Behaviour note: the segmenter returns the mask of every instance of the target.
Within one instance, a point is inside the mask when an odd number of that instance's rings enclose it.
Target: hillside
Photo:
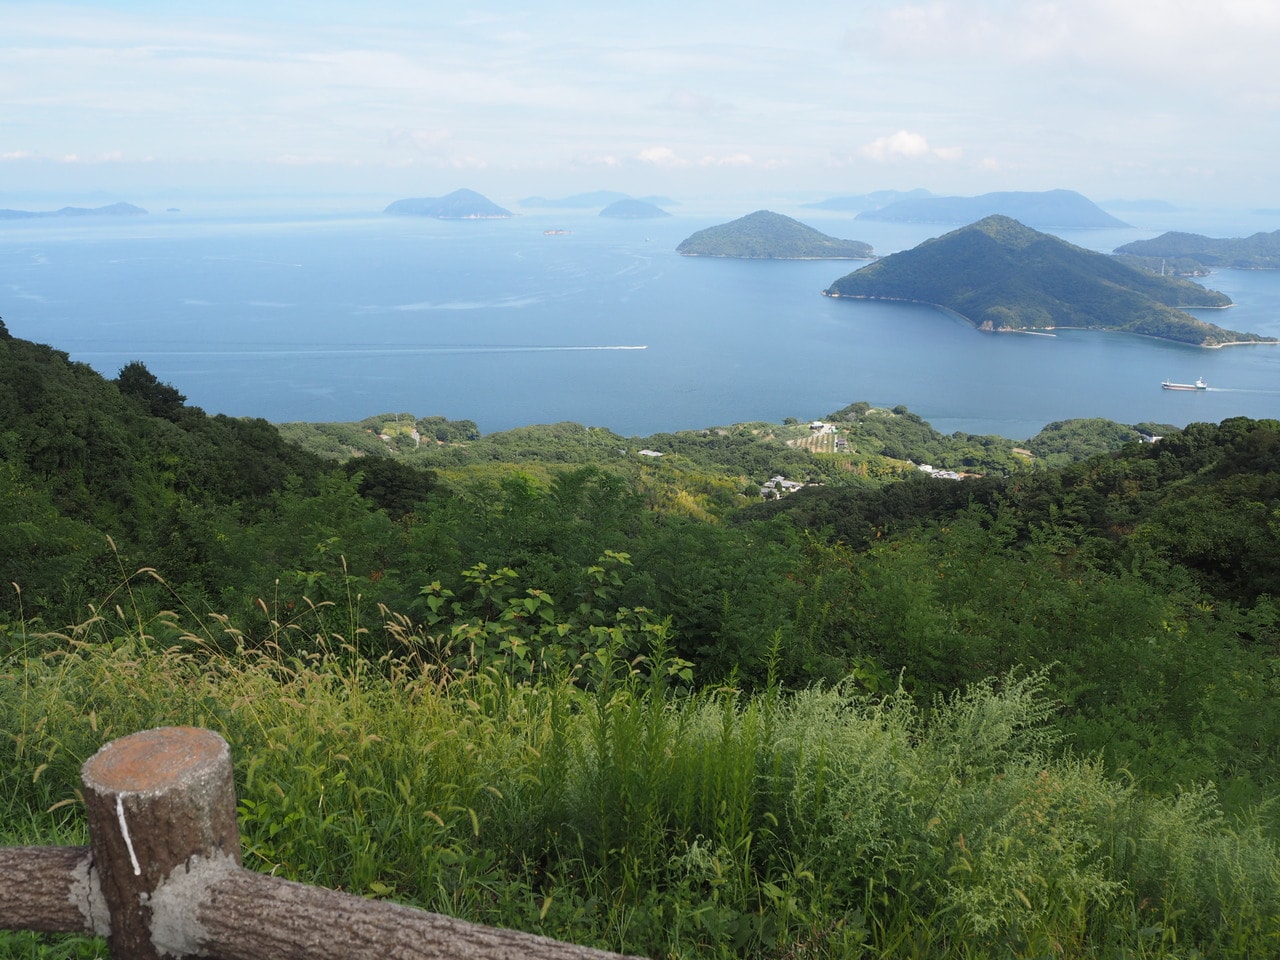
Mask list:
[[[1280,230],[1269,233],[1259,232],[1247,238],[1235,238],[1217,239],[1195,234],[1180,232],[1167,232],[1153,239],[1134,241],[1116,248],[1115,253],[1151,258],[1164,258],[1193,261],[1210,268],[1253,269],[1280,269]]]
[[[513,214],[482,195],[467,189],[460,189],[443,197],[402,199],[392,203],[385,208],[384,213],[395,215],[421,216],[439,219],[498,219],[511,218]]]
[[[352,425],[295,425],[346,462],[320,462],[263,421],[207,416],[135,362],[110,381],[54,348],[13,338],[0,326],[0,730],[0,845],[75,845],[86,835],[77,771],[104,743],[142,728],[193,724],[217,730],[232,746],[246,868],[478,921],[649,957],[757,960],[767,957],[1128,957],[1245,960],[1272,955],[1280,932],[1280,828],[1273,814],[1280,773],[1277,625],[1280,621],[1280,421],[1238,418],[1158,433],[1095,420],[1052,424],[1017,452],[1003,439],[940,435],[907,409],[853,403],[818,422],[752,423],[631,439],[569,422],[479,436],[474,423],[394,413]],[[102,940],[0,932],[0,956],[103,957]],[[937,479],[900,457],[972,458],[990,472],[978,479]],[[762,497],[765,470],[790,476],[796,492]]]
[[[938,197],[906,198],[858,214],[858,218],[900,222],[951,223],[968,223],[993,214],[1003,215],[1037,228],[1079,229],[1125,227],[1124,222],[1110,215],[1079,193],[1068,190],[1051,190],[1040,192],[995,192],[973,197]]]
[[[871,245],[861,242],[834,238],[791,218],[765,210],[760,210],[728,223],[698,231],[680,243],[676,249],[681,255],[757,259],[871,259],[873,255]]]
[[[990,217],[881,260],[837,280],[825,293],[829,296],[910,301],[937,305],[963,316],[980,329],[994,331],[1045,331],[1063,327],[1119,331],[1207,346],[1236,342],[1269,342],[1275,339],[1225,329],[1188,315],[1183,309],[1229,306],[1229,298],[1190,281],[1138,271],[1109,256],[1081,248],[1002,216]]]

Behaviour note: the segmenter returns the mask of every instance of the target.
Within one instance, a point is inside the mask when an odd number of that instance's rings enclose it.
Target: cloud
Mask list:
[[[999,0],[920,0],[889,5],[846,35],[846,49],[863,49],[869,36],[893,57],[956,66],[959,62],[978,69],[1015,63],[1034,68],[1086,67],[1121,76],[1141,76],[1163,83],[1202,85],[1210,74],[1223,70],[1238,72],[1241,63],[1264,63],[1280,41],[1280,6],[1269,0],[1222,0],[1208,17],[1200,0],[1028,0],[1014,4]]]
[[[638,154],[638,159],[645,163],[668,169],[686,167],[690,165],[688,161],[681,158],[671,149],[667,147],[651,147],[643,150]]]
[[[741,151],[722,155],[706,154],[695,162],[687,159],[668,147],[651,147],[643,150],[637,155],[637,159],[644,163],[666,169],[679,169],[692,167],[711,168],[735,167],[740,168],[756,166],[756,160],[749,154]]]
[[[453,139],[453,132],[448,129],[411,129],[404,127],[398,127],[387,132],[386,139],[387,144],[393,146],[408,146],[427,156],[438,156],[447,153]]]
[[[718,157],[714,156],[704,156],[699,165],[705,167],[748,167],[756,165],[753,157],[745,153],[736,153],[731,155]]]
[[[864,157],[879,162],[885,162],[898,159],[917,159],[934,158],[946,161],[955,161],[961,159],[963,152],[961,148],[956,147],[936,148],[930,146],[926,138],[919,134],[904,130],[900,130],[889,136],[881,137],[862,147],[860,151]]]

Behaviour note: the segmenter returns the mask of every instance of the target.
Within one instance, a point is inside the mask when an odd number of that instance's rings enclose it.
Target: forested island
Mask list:
[[[502,219],[511,218],[513,214],[477,192],[466,189],[460,189],[442,197],[412,198],[394,201],[385,208],[384,213],[405,216],[420,216],[441,219]]]
[[[864,242],[836,239],[792,218],[766,210],[760,210],[730,222],[695,232],[675,248],[680,255],[761,259],[873,259],[873,248]]]
[[[1186,426],[1065,420],[1023,441],[938,432],[911,410],[857,402],[830,412],[630,438],[572,422],[483,435],[471,421],[394,412],[347,424],[288,424],[207,414],[135,361],[109,380],[56,348],[12,337],[0,322],[0,844],[81,845],[86,837],[78,769],[105,742],[149,726],[199,725],[231,742],[247,868],[482,922],[648,957],[1188,958],[1269,957],[1280,934],[1280,831],[1273,810],[1280,779],[1280,553],[1280,421],[1239,418]],[[104,956],[98,939],[0,932],[5,956]]]
[[[1205,346],[1245,342],[1275,342],[1275,338],[1229,330],[1190,316],[1185,309],[1229,307],[1229,297],[1188,280],[1135,269],[1113,257],[1078,247],[1048,234],[1040,233],[1008,217],[995,215],[885,258],[838,279],[825,292],[828,296],[911,301],[932,304],[953,311],[983,330],[1003,332],[1049,331],[1063,327],[1125,332]]]
[[[1196,234],[1180,232],[1167,232],[1152,239],[1135,241],[1116,248],[1115,253],[1150,259],[1163,258],[1179,263],[1188,262],[1199,265],[1205,272],[1210,268],[1255,269],[1280,269],[1280,229],[1269,233],[1259,232],[1245,238],[1230,238],[1218,239]]]

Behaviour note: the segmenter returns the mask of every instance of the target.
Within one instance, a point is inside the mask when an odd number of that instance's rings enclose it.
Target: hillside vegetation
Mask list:
[[[1147,258],[1164,258],[1189,261],[1200,264],[1202,268],[1273,269],[1280,268],[1280,230],[1269,233],[1260,232],[1246,238],[1231,238],[1217,239],[1195,234],[1179,232],[1168,232],[1152,239],[1135,241],[1117,248],[1115,252]]]
[[[359,424],[289,426],[325,456],[302,449],[265,421],[208,416],[136,363],[109,381],[55,349],[12,338],[0,330],[0,714],[0,843],[84,843],[77,769],[103,742],[151,725],[196,724],[220,731],[233,745],[246,864],[278,875],[588,944],[657,957],[1254,957],[1271,955],[1280,932],[1280,829],[1275,818],[1280,722],[1280,421],[1241,419],[1185,428],[1069,420],[1021,443],[937,432],[910,411],[856,403],[811,423],[749,424],[632,439],[571,423],[480,436],[472,422],[392,414]],[[0,933],[4,955],[93,958],[103,945],[86,939]],[[967,480],[940,480],[915,468],[921,457],[972,461]],[[775,471],[806,485],[767,501],[759,487]],[[828,426],[846,446],[815,454]]]
[[[940,305],[964,317],[981,329],[996,331],[1037,331],[1064,327],[1120,331],[1207,346],[1233,342],[1275,339],[1228,330],[1190,316],[1184,309],[1229,306],[1228,297],[1188,280],[1133,269],[1109,256],[1080,248],[1003,216],[990,216],[973,224],[885,258],[838,279],[825,291],[829,296],[905,300]]]

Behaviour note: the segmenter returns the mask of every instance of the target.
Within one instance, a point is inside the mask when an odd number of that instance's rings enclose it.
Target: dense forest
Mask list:
[[[1174,260],[1194,264],[1204,273],[1213,268],[1250,269],[1280,269],[1280,231],[1260,232],[1244,238],[1212,238],[1201,235],[1174,231],[1149,239],[1131,242],[1115,249],[1117,254],[1129,255],[1151,260]]]
[[[286,424],[208,415],[136,362],[108,380],[55,348],[14,338],[0,324],[0,844],[85,842],[76,772],[103,742],[145,727],[178,722],[216,728],[233,745],[246,864],[290,878],[651,957],[1254,957],[1273,954],[1280,931],[1280,830],[1274,808],[1280,761],[1280,421],[1239,418],[1184,427],[1069,420],[1022,441],[937,432],[909,410],[856,403],[822,417],[630,438],[569,422],[483,436],[474,423],[400,413],[351,424]],[[0,954],[97,957],[93,939],[0,933]]]

